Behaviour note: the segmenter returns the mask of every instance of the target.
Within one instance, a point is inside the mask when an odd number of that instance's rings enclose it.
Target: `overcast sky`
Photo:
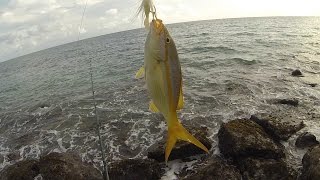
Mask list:
[[[0,0],[0,62],[18,56],[58,45],[77,40],[78,32],[82,14],[86,0]],[[163,19],[166,24],[185,21],[236,17],[279,16],[320,16],[320,0],[154,0],[157,10],[159,18]],[[82,39],[109,33],[142,27],[141,20],[133,17],[141,0],[88,0],[88,4],[83,23],[83,28],[80,30]]]

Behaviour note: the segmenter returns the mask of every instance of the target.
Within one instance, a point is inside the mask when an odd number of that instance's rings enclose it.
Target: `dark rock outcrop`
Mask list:
[[[292,76],[301,77],[303,76],[302,72],[298,69],[294,70],[291,74]]]
[[[110,179],[125,180],[156,180],[160,179],[163,173],[163,170],[160,164],[154,160],[148,159],[126,159],[128,160],[124,160],[117,162],[115,162],[110,165],[109,174]]]
[[[295,120],[293,117],[289,116],[284,116],[277,118],[270,115],[268,116],[262,117],[262,118],[255,115],[252,115],[250,119],[258,124],[263,127],[264,130],[277,141],[283,140],[285,141],[289,139],[291,135],[292,135],[306,126],[304,125],[303,121]]]
[[[80,157],[72,153],[51,153],[47,155],[42,157],[41,156],[39,163],[38,162],[38,167],[40,167],[40,172],[43,178],[43,179],[50,180],[89,180],[87,179],[94,180],[101,180],[103,179],[101,173],[96,169],[92,166],[83,162],[82,161]]]
[[[315,136],[312,134],[308,132],[305,132],[298,136],[298,137],[295,143],[295,146],[299,148],[307,148],[315,146],[319,144],[319,141],[317,141]]]
[[[312,87],[315,87],[319,84],[313,83],[308,83],[308,85]]]
[[[257,158],[246,158],[239,161],[239,163],[240,169],[243,175],[243,179],[246,180],[257,180],[255,179],[264,180],[295,180],[297,177],[297,173],[295,172],[291,169],[287,167],[286,163],[282,160],[269,159]]]
[[[253,121],[245,119],[238,120],[234,120],[224,124],[222,124],[220,129],[218,133],[219,143],[219,147],[222,154],[228,157],[231,157],[235,159],[246,157],[259,157],[277,159],[284,157],[284,153],[283,148],[280,144],[275,143],[263,129],[263,128]]]
[[[21,157],[20,158],[20,153],[17,151],[12,153],[7,154],[7,157],[8,161],[15,161],[20,159]]]
[[[184,180],[226,180],[224,179],[233,180],[241,180],[241,175],[238,169],[234,166],[229,164],[221,158],[216,156],[215,156],[205,161],[207,162],[195,171],[197,171],[196,173],[186,177]]]
[[[302,161],[303,165],[302,175],[301,175],[300,179],[303,180],[319,180],[320,178],[320,146],[317,146],[309,150],[308,151],[304,156]]]
[[[290,106],[295,106],[295,107],[299,105],[299,101],[296,99],[280,99],[276,102],[278,103],[281,104],[292,105]]]
[[[36,160],[25,160],[16,163],[3,169],[0,173],[0,180],[33,180],[39,173],[39,168]]]
[[[4,160],[4,156],[0,154],[0,164],[2,164]]]
[[[188,142],[182,141],[178,141],[174,148],[173,149],[170,155],[169,160],[180,159],[186,158],[192,156],[205,153],[203,150]],[[150,147],[148,151],[148,158],[158,160],[156,161],[162,162],[165,160],[164,151],[165,153],[165,148],[166,138],[165,138],[161,140],[156,144]],[[212,146],[210,141],[207,137],[207,128],[205,127],[198,127],[194,128],[189,126],[185,126],[185,128],[210,150],[211,146]]]
[[[70,153],[49,153],[51,154],[42,157],[38,160],[24,160],[16,163],[10,166],[5,167],[0,174],[0,180],[34,180],[34,178],[40,174],[44,180],[103,180],[102,176],[100,172],[92,166],[88,164],[81,161],[80,157],[74,154]]]

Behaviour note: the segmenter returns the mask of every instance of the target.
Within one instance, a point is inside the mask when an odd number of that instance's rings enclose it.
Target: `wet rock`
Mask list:
[[[111,179],[124,180],[158,180],[162,177],[163,171],[162,167],[159,163],[154,160],[148,159],[128,159],[126,160],[119,161],[111,164],[109,170],[109,178]]]
[[[299,101],[296,99],[280,99],[276,102],[278,103],[281,104],[292,105],[290,106],[295,106],[295,107],[299,105]]]
[[[33,142],[37,139],[38,139],[40,135],[40,131],[32,131],[34,132],[27,133],[23,135],[20,136],[20,137],[10,140],[10,144],[15,148],[13,149],[19,149],[23,146],[25,146],[29,144],[33,144],[31,143]]]
[[[203,150],[188,142],[182,141],[178,141],[174,148],[173,149],[170,155],[169,160],[180,159],[186,158],[192,156],[205,153]],[[166,138],[163,138],[163,139],[158,142],[160,143],[155,144],[148,149],[148,158],[158,160],[156,161],[162,162],[165,160],[164,151],[165,153],[165,148]],[[210,150],[211,146],[211,143],[207,136],[208,135],[206,127],[197,127],[185,126],[185,128]]]
[[[298,69],[294,70],[291,74],[293,76],[299,77],[303,76],[301,71]]]
[[[243,157],[250,157],[248,156],[259,157],[278,159],[284,157],[283,146],[274,142],[270,137],[263,129],[263,128],[256,123],[250,120],[244,119],[234,120],[224,124],[222,124],[218,133],[219,143],[219,147],[222,154],[228,157],[232,157],[235,159]]]
[[[33,106],[28,108],[29,113],[30,112],[34,112],[40,109],[40,108],[44,109],[42,108],[46,108],[50,107],[49,103],[44,102],[41,102],[37,103],[37,104]]]
[[[284,161],[280,159],[281,160],[269,159],[257,158],[253,158],[249,157],[251,158],[246,158],[241,160],[239,163],[240,169],[242,173],[243,177],[244,180],[257,180],[255,179],[264,180],[293,180],[297,179],[297,173],[288,167]]]
[[[295,143],[296,147],[301,148],[306,148],[315,146],[319,144],[319,141],[317,141],[315,136],[312,134],[308,132],[306,132],[302,134],[298,136],[298,137]]]
[[[186,177],[184,180],[226,180],[224,179],[233,180],[241,180],[241,176],[240,172],[235,166],[231,165],[221,158],[216,156],[213,157],[206,161],[206,163],[196,170],[197,171],[196,173]]]
[[[33,180],[39,173],[39,168],[37,165],[37,161],[35,160],[26,160],[18,162],[17,163],[10,166],[8,166],[1,171],[0,174],[0,180]]]
[[[258,117],[257,115],[252,115],[250,119],[258,124],[263,127],[263,128],[269,135],[273,137],[274,140],[278,141],[283,140],[285,141],[289,139],[291,135],[292,135],[306,126],[304,125],[303,121],[297,120],[294,118],[288,115],[276,117],[270,115],[262,117]]]
[[[317,85],[317,83],[311,83],[307,84],[310,85],[312,87],[316,87]]]
[[[101,173],[96,169],[92,166],[83,162],[82,162],[80,157],[72,153],[51,153],[47,155],[40,158],[40,163],[39,161],[38,165],[40,168],[40,172],[43,178],[43,179],[50,180],[88,180],[86,179],[95,180],[101,180],[103,179]]]
[[[56,106],[54,107],[48,108],[46,112],[43,115],[42,113],[42,117],[48,120],[51,119],[57,119],[59,116],[60,118],[63,112],[62,108],[60,106]]]
[[[2,164],[4,160],[4,156],[0,154],[0,164]]]
[[[21,157],[19,152],[17,151],[18,152],[14,152],[7,155],[7,160],[10,161],[15,161],[20,159]]]
[[[301,180],[319,180],[320,178],[320,146],[317,146],[309,150],[308,151],[304,156],[302,161],[303,165],[302,175],[300,177]]]

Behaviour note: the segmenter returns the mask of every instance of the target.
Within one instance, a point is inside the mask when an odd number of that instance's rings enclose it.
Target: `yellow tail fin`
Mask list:
[[[165,159],[166,163],[167,163],[169,156],[172,150],[178,139],[186,141],[191,143],[195,145],[203,150],[208,153],[209,152],[207,148],[199,141],[185,129],[179,121],[177,118],[175,121],[168,125],[168,134],[166,147],[165,152]]]

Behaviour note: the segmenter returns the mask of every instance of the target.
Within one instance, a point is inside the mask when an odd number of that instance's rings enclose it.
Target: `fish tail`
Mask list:
[[[176,114],[174,119],[170,121],[169,122],[168,127],[168,131],[167,142],[165,152],[165,159],[166,163],[167,163],[169,156],[172,150],[178,139],[186,141],[191,143],[208,153],[209,152],[207,148],[198,140],[186,130],[177,118]]]

